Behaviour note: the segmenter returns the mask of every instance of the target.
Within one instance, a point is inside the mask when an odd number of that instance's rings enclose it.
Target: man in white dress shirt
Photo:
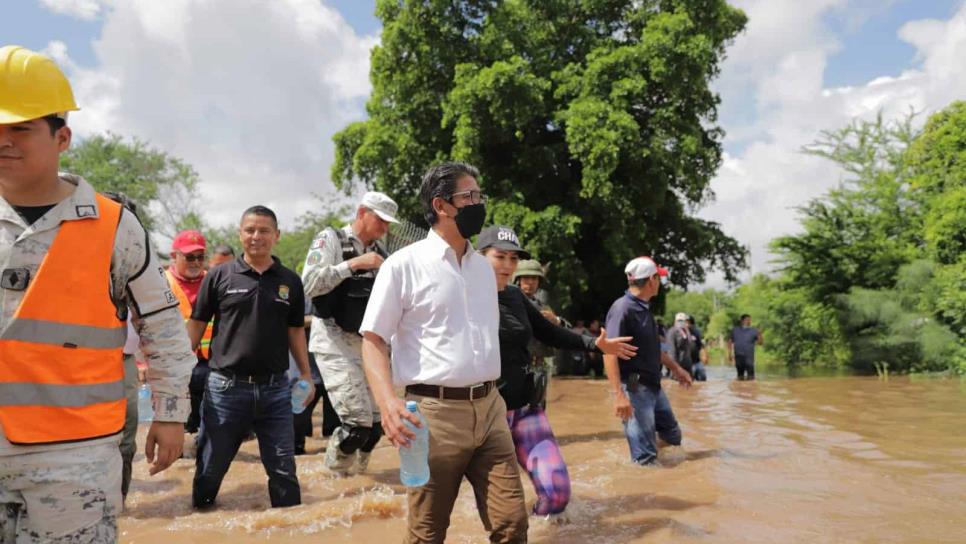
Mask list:
[[[409,510],[406,543],[443,543],[452,509],[464,475],[473,487],[482,521],[493,543],[526,543],[528,522],[511,434],[506,422],[506,407],[494,384],[500,373],[498,328],[499,320],[495,274],[487,261],[474,251],[468,239],[479,232],[485,218],[485,198],[479,190],[477,169],[464,163],[445,163],[431,168],[423,177],[420,194],[426,219],[432,228],[427,238],[398,251],[385,261],[376,279],[360,330],[365,371],[380,412],[385,435],[396,447],[405,447],[415,435],[402,423],[406,419],[418,425],[419,421],[394,394],[393,384],[406,387],[406,400],[415,400],[430,429],[429,463],[431,476],[425,487],[409,489]],[[392,344],[391,372],[388,346]]]

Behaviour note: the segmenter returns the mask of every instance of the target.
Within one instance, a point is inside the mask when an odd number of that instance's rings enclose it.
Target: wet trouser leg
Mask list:
[[[117,441],[108,441],[94,446],[80,446],[36,453],[0,456],[0,543],[4,544],[93,542],[100,543],[117,542],[117,516],[122,506],[121,487],[122,462]]]
[[[362,367],[361,344],[358,335],[344,335],[340,338],[342,353],[314,353],[328,395],[340,420],[340,425],[333,433],[327,447],[325,463],[328,468],[337,471],[348,471],[354,463],[357,451],[369,440],[374,423],[381,419]],[[376,444],[371,444],[370,451]]]
[[[320,387],[321,390],[323,410],[322,415],[322,437],[330,437],[341,424],[339,417],[333,406],[323,380],[323,382]]]
[[[254,384],[235,384],[229,379],[213,371],[209,376],[201,408],[201,424],[198,436],[198,447],[196,457],[196,470],[193,481],[192,501],[195,508],[211,506],[214,502],[223,479],[243,440],[254,426]]]
[[[138,423],[138,384],[136,360],[133,354],[124,354],[124,387],[127,404],[126,405],[125,423],[119,448],[122,461],[122,480],[121,489],[122,497],[126,498],[130,486],[132,471],[132,462],[137,449],[136,438]]]
[[[742,355],[735,354],[735,364],[738,380],[755,380],[755,375],[754,362],[752,358]]]
[[[525,543],[527,539],[528,518],[512,438],[506,420],[505,402],[495,389],[487,397],[471,401],[449,400],[407,395],[407,400],[416,400],[430,430],[429,466],[431,479],[424,487],[408,489],[408,531],[404,543],[444,543],[452,511],[463,477],[469,480],[473,488],[479,513],[485,529],[489,532],[489,541],[497,543]]]
[[[291,390],[284,379],[275,383],[256,386],[254,430],[258,440],[261,460],[269,480],[269,493],[272,507],[294,506],[301,503],[299,482],[297,478],[294,454],[294,438],[292,416]]]
[[[545,413],[540,407],[523,407],[515,410],[508,410],[507,419],[514,442],[518,463],[527,470],[536,491],[537,499],[533,513],[539,515],[556,514],[564,511],[569,501],[571,493],[571,485],[567,468]]]
[[[675,446],[681,444],[681,432],[666,395],[663,390],[640,385],[632,392],[628,390],[625,383],[622,387],[632,406],[632,415],[624,424],[625,434],[629,445],[632,461],[642,465],[651,464],[657,460],[657,438],[658,434],[665,442]]]
[[[296,453],[304,453],[305,443],[305,438],[313,435],[312,422],[312,414],[319,401],[321,400],[324,390],[321,384],[315,384],[315,392],[313,397],[303,411],[297,414],[293,414],[294,445]]]
[[[706,381],[707,379],[706,368],[704,363],[699,362],[694,364],[692,370],[692,376],[695,381]]]
[[[192,433],[198,432],[201,420],[200,411],[209,371],[208,361],[200,359],[193,369],[189,385],[189,390],[191,405],[191,411],[185,424],[185,428],[187,432]]]

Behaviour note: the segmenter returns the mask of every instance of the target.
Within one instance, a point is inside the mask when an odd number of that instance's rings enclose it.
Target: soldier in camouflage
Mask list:
[[[545,301],[546,291],[541,288],[546,279],[542,265],[535,259],[521,260],[513,277],[513,282],[521,289],[531,303],[550,321],[556,325],[561,325],[560,319]],[[554,349],[532,338],[529,349],[535,367],[542,368],[552,366],[548,360],[554,356]]]
[[[316,236],[307,255],[302,275],[306,298],[312,298],[314,308],[309,349],[315,356],[326,390],[342,423],[333,433],[326,450],[325,465],[338,474],[360,473],[366,470],[371,452],[382,435],[380,416],[362,367],[361,340],[358,330],[373,279],[387,254],[379,241],[387,232],[390,223],[396,222],[397,204],[381,192],[369,192],[364,195],[352,223],[340,229],[327,228]]]
[[[6,279],[0,289],[0,339],[6,339],[31,282],[46,278],[39,269],[64,224],[101,217],[94,188],[81,178],[58,172],[58,155],[69,147],[72,134],[66,124],[66,111],[76,110],[67,80],[48,57],[14,46],[0,48],[0,265]],[[29,445],[12,444],[9,433],[0,425],[0,544],[116,542],[117,538],[117,516],[121,508],[122,463],[119,448],[121,432],[101,437],[65,442],[40,442]],[[129,210],[121,210],[111,253],[109,277],[103,278],[119,320],[129,315],[140,338],[139,348],[151,366],[147,379],[152,388],[155,419],[147,435],[145,451],[153,474],[165,469],[180,456],[184,422],[190,409],[186,386],[195,360],[176,303],[142,225]],[[0,395],[1,406],[18,406],[8,382],[7,394]],[[58,430],[45,421],[37,421],[37,427]],[[52,361],[65,367],[70,361]],[[61,401],[43,399],[52,406]],[[80,268],[91,264],[78,262]]]

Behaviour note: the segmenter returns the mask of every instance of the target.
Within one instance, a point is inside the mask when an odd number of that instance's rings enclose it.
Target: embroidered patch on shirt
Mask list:
[[[78,218],[89,217],[97,216],[96,207],[92,205],[76,205],[75,208],[75,212]]]
[[[306,262],[309,265],[315,265],[321,262],[322,258],[322,253],[317,250],[312,250],[308,255]]]
[[[289,287],[285,285],[281,285],[279,288],[278,293],[279,297],[283,300],[288,300],[289,298],[289,291],[290,291]]]
[[[311,250],[315,250],[322,249],[324,246],[325,241],[323,237],[319,237],[314,240],[313,241],[310,247]]]

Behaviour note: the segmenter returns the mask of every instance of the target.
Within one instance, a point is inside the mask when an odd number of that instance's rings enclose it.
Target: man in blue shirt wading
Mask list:
[[[740,318],[740,326],[733,329],[728,340],[728,357],[730,362],[734,363],[737,373],[737,380],[755,380],[754,360],[755,356],[755,346],[763,344],[763,337],[760,330],[751,326],[751,315],[743,314]]]
[[[616,415],[621,418],[633,461],[641,465],[652,465],[657,459],[657,434],[670,445],[681,445],[682,434],[667,397],[661,388],[661,364],[667,366],[673,377],[687,387],[693,383],[689,373],[661,350],[656,321],[649,308],[649,300],[658,293],[662,277],[667,277],[667,270],[658,266],[650,257],[639,257],[630,261],[625,268],[629,289],[612,304],[606,318],[606,329],[609,337],[628,336],[634,338],[630,343],[639,349],[631,359],[619,363],[615,356],[604,355],[604,365],[614,399]]]

